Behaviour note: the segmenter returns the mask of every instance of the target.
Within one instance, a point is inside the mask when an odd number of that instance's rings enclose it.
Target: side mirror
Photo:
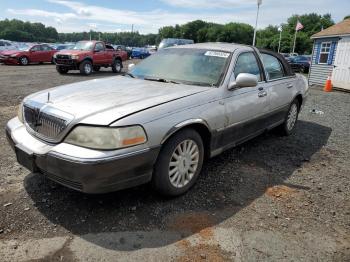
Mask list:
[[[132,63],[133,64],[129,64],[128,66],[128,70],[130,70],[136,65]]]
[[[256,75],[251,74],[247,73],[240,73],[236,78],[236,80],[229,83],[228,88],[228,90],[232,90],[238,88],[250,87],[254,87],[258,85],[258,80],[256,76]]]

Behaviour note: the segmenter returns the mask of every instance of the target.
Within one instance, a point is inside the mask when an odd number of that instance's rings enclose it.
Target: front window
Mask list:
[[[230,56],[229,52],[196,49],[184,48],[175,48],[173,49],[166,49],[158,52],[144,60],[133,68],[130,72],[131,75],[137,78],[148,80],[153,79],[163,80],[164,82],[169,81],[193,85],[212,86],[218,86],[225,73]]]
[[[101,43],[96,43],[95,48],[94,50],[100,52],[98,51],[103,51],[104,49],[104,45]]]
[[[93,42],[89,42],[84,41],[80,42],[76,43],[76,44],[73,48],[73,50],[80,50],[87,51],[92,50],[93,46]]]
[[[32,46],[22,45],[24,46],[20,46],[18,49],[18,50],[23,51],[29,51],[31,47]]]
[[[252,52],[248,52],[240,55],[239,56],[236,63],[234,71],[235,79],[241,73],[247,73],[255,75],[257,77],[258,81],[261,81],[261,73],[257,60],[255,56]]]
[[[325,42],[321,43],[321,46],[319,60],[319,64],[326,64],[328,61],[330,51],[331,47],[331,42]]]
[[[41,46],[37,45],[39,46],[35,46],[30,49],[32,51],[41,51]]]

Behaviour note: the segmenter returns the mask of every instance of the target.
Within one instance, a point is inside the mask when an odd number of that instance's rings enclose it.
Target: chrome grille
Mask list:
[[[35,132],[36,135],[45,139],[46,138],[50,140],[55,140],[65,129],[69,123],[69,119],[62,118],[58,116],[51,114],[49,108],[46,113],[45,107],[42,111],[40,108],[30,107],[24,104],[23,109],[24,119],[27,125],[31,130]]]

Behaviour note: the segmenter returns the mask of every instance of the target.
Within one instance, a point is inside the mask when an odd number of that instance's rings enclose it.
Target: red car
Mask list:
[[[35,44],[28,46],[22,47],[18,50],[3,51],[0,55],[0,60],[5,64],[14,64],[27,65],[31,63],[38,63],[49,62],[54,63],[53,55],[58,51],[46,44]]]
[[[56,66],[56,70],[61,74],[66,74],[70,70],[80,70],[80,73],[84,75],[90,75],[94,71],[96,72],[100,70],[101,67],[111,67],[113,72],[120,73],[123,67],[123,63],[122,62],[128,59],[127,52],[120,50],[114,50],[113,46],[107,45],[101,41],[80,41],[70,50],[63,50],[59,52],[54,55]]]

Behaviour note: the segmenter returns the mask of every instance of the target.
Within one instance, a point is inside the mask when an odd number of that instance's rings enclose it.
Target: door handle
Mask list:
[[[258,93],[258,97],[263,97],[267,96],[267,92],[266,91],[262,91]]]
[[[289,84],[286,86],[288,89],[293,87],[293,85],[291,84]]]

